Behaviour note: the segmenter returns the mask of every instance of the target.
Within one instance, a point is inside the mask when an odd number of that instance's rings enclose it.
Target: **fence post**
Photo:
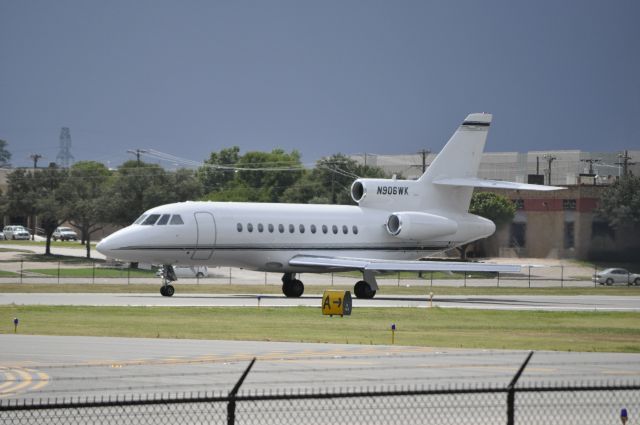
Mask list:
[[[23,264],[24,260],[22,258],[20,261],[20,282],[22,285],[23,281]]]
[[[466,272],[463,273],[464,277],[464,287],[466,288],[467,275]]]
[[[431,271],[430,276],[430,285],[432,288],[433,284],[433,271]]]
[[[57,276],[57,282],[59,285],[60,281],[60,261],[58,261]]]
[[[331,286],[334,286],[334,274],[332,271],[331,276]]]
[[[230,266],[229,271],[229,285],[233,284],[232,283],[232,269]]]
[[[397,285],[399,288],[400,284],[400,272],[398,272],[397,277]]]
[[[563,288],[564,271],[564,267],[565,266],[561,265],[561,288]]]
[[[256,358],[254,357],[238,381],[234,387],[228,395],[227,418],[227,425],[234,425],[235,421],[235,416],[236,396],[239,389],[249,372],[256,360]]]
[[[597,266],[598,265],[594,264],[594,278],[593,276],[594,288],[598,287],[597,286],[597,280],[595,276],[597,275]]]
[[[500,272],[497,272],[497,287],[499,287],[500,283]]]
[[[92,262],[92,284],[95,284],[95,258]]]
[[[531,358],[534,352],[531,351],[507,387],[507,425],[514,425],[514,418],[515,392],[515,387],[517,382]]]
[[[531,267],[529,264],[528,269],[528,285],[530,289],[531,287]]]

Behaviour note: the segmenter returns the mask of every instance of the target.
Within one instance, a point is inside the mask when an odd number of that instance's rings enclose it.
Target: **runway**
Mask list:
[[[248,295],[192,294],[182,294],[178,293],[172,297],[163,297],[159,294],[143,293],[133,294],[111,293],[100,294],[80,293],[0,293],[0,305],[65,305],[88,306],[165,306],[186,307],[193,306],[226,307],[230,306],[241,307],[291,307],[298,306],[321,307],[321,296],[304,296],[300,298],[287,298],[281,295],[252,294]],[[446,308],[461,308],[507,310],[583,311],[640,311],[640,297],[606,296],[534,296],[518,295],[474,296],[454,295],[440,296],[435,294],[432,301],[428,296],[406,296],[380,295],[371,300],[353,299],[353,308],[374,307],[410,307],[425,308],[431,306]]]
[[[401,386],[448,387],[452,386],[507,385],[527,355],[527,351],[509,350],[476,350],[443,348],[266,342],[187,340],[44,336],[0,335],[0,399],[25,399],[116,396],[209,391],[226,393],[233,387],[251,359],[257,356],[257,362],[241,388],[246,392],[317,390]],[[640,354],[606,353],[536,352],[521,379],[522,384],[541,382],[547,383],[616,382],[638,380],[640,376]]]

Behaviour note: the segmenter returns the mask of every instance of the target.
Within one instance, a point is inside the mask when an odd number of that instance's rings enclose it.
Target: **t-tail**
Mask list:
[[[484,113],[475,113],[467,116],[423,175],[417,180],[379,179],[359,179],[354,182],[351,189],[352,198],[361,206],[387,209],[391,211],[405,210],[456,213],[467,213],[474,187],[445,185],[441,183],[454,179],[476,179],[492,116]]]

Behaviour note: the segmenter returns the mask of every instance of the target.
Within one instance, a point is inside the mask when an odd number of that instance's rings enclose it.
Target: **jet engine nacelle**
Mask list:
[[[386,227],[389,234],[402,239],[421,240],[431,239],[456,233],[458,226],[457,222],[448,218],[434,214],[419,212],[397,212],[391,214],[387,220]]]
[[[365,179],[356,179],[351,186],[351,193],[352,199],[362,207],[388,207],[389,209],[401,207],[410,208],[415,207],[420,198],[421,186],[414,180],[382,179]]]

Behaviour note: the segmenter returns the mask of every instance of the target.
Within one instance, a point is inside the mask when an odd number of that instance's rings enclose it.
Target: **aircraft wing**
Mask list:
[[[519,183],[506,181],[490,180],[471,177],[465,178],[447,178],[435,180],[432,182],[437,185],[456,186],[473,187],[506,189],[519,190],[544,191],[550,191],[567,189],[564,187]]]
[[[502,265],[490,263],[474,262],[455,262],[419,260],[413,261],[362,259],[358,258],[342,257],[310,256],[300,255],[294,257],[289,261],[289,265],[316,268],[361,270],[382,271],[445,271],[478,272],[492,272],[517,273],[521,271],[521,267],[517,265]]]

